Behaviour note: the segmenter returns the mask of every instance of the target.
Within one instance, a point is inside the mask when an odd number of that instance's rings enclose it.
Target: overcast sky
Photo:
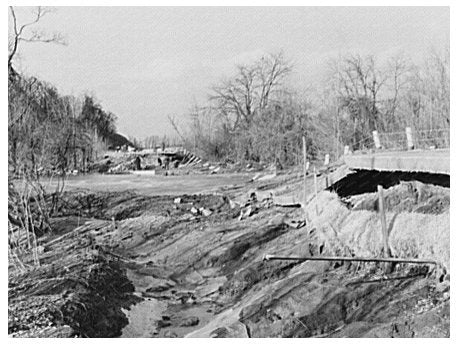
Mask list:
[[[153,7],[58,7],[55,12],[43,18],[40,28],[50,32],[59,31],[67,37],[68,45],[23,44],[19,51],[20,58],[15,65],[28,74],[37,76],[56,85],[62,93],[79,95],[85,92],[93,92],[104,108],[118,115],[118,128],[121,133],[141,138],[155,134],[174,133],[167,119],[167,114],[181,118],[194,103],[203,101],[211,86],[224,76],[230,76],[234,65],[257,57],[264,53],[283,51],[286,57],[294,62],[294,81],[300,89],[312,82],[319,82],[326,68],[326,60],[346,53],[373,54],[382,58],[402,52],[419,62],[431,49],[441,50],[449,45],[449,9],[445,7],[366,8],[350,7],[266,7],[262,8],[232,7],[157,8]],[[19,23],[26,19],[32,8],[17,8]]]

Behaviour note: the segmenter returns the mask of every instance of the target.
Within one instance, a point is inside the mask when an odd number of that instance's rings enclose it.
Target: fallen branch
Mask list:
[[[301,208],[302,206],[302,204],[300,203],[288,203],[282,204],[278,203],[274,203],[275,206],[277,207],[294,208]]]

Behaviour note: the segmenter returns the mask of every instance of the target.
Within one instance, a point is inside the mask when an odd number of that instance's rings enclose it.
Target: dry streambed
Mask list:
[[[313,336],[342,337],[402,337],[449,336],[449,291],[447,255],[434,253],[437,247],[427,247],[418,239],[406,251],[397,241],[391,243],[398,256],[426,254],[442,262],[440,269],[402,265],[387,274],[384,266],[374,264],[262,261],[265,253],[279,253],[283,255],[379,255],[381,246],[377,231],[376,213],[368,208],[373,195],[347,201],[347,206],[334,195],[325,192],[307,206],[307,226],[297,226],[305,217],[303,209],[275,207],[269,202],[252,203],[250,215],[239,221],[240,208],[223,195],[191,196],[172,197],[168,196],[146,197],[127,192],[103,193],[72,192],[65,195],[59,210],[61,227],[65,220],[86,219],[77,229],[41,239],[43,250],[40,268],[34,271],[10,273],[9,307],[9,332],[15,336],[166,337],[309,337]],[[416,216],[425,216],[431,226],[439,223],[447,228],[435,228],[448,242],[448,208],[432,201],[433,214],[416,214],[405,211],[417,210],[432,197],[417,197],[417,205],[406,210],[393,220],[393,238],[402,241],[396,221],[417,221]],[[415,227],[409,233],[415,235]]]

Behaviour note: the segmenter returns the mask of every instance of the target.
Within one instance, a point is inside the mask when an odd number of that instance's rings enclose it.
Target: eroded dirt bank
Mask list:
[[[447,188],[433,189],[419,184],[399,185],[387,193],[393,199],[412,190],[428,190],[430,196],[417,197],[406,206],[394,201],[387,215],[390,226],[390,249],[396,257],[431,258],[439,263],[437,267],[402,264],[390,269],[381,264],[369,263],[263,261],[264,254],[280,254],[284,256],[325,255],[360,256],[382,256],[378,215],[372,207],[373,193],[342,201],[333,193],[323,192],[309,202],[305,214],[302,208],[277,207],[268,200],[253,200],[248,188],[268,189],[265,184],[251,185],[242,192],[237,191],[241,205],[234,203],[235,192],[202,196],[165,196],[149,197],[127,192],[110,193],[68,192],[58,210],[60,228],[67,221],[78,221],[78,228],[41,239],[42,266],[33,273],[10,270],[9,311],[9,333],[18,336],[159,337],[418,337],[449,337],[449,210],[447,202],[430,201],[435,197],[444,200],[449,192]],[[250,198],[250,211],[243,205]]]

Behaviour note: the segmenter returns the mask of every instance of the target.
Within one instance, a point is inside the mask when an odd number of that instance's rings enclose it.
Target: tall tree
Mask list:
[[[34,30],[33,27],[46,15],[53,11],[51,9],[39,6],[34,11],[32,21],[20,24],[13,6],[9,6],[9,17],[11,29],[9,32],[8,47],[8,66],[9,70],[12,69],[12,62],[17,53],[19,45],[22,42],[34,43],[39,42],[45,43],[66,44],[64,37],[59,33],[54,33],[50,34],[43,31]]]

